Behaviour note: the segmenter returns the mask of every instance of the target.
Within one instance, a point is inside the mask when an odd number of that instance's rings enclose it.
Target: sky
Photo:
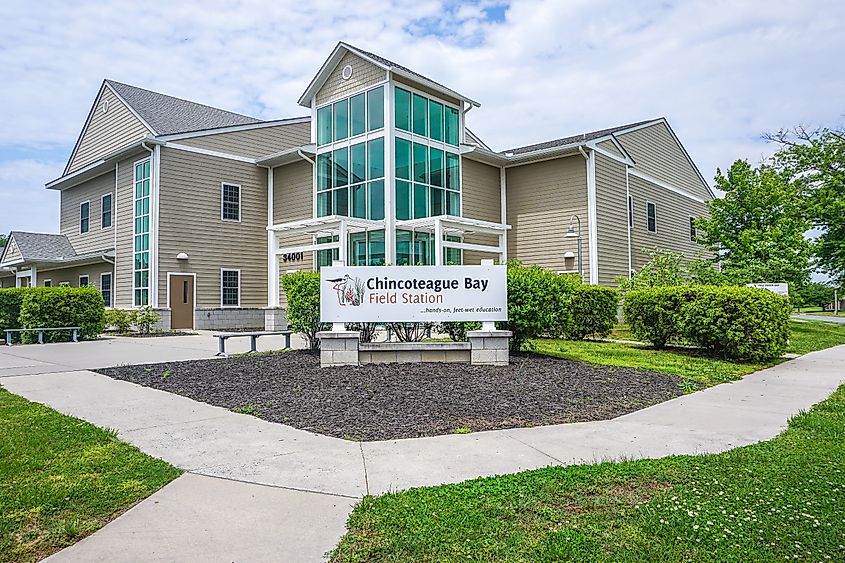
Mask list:
[[[539,1],[358,0],[354,2],[266,0],[179,2],[110,2],[3,0],[0,15],[0,230],[58,231],[58,193],[44,189],[44,183],[60,176],[104,77],[264,119],[306,115],[295,102],[335,45],[341,40],[382,55],[446,85],[483,104],[468,114],[468,126],[495,151],[661,116],[666,117],[707,180],[740,157],[757,164],[774,150],[761,139],[761,133],[801,124],[813,127],[842,125],[845,112],[845,2],[835,0],[795,1]]]

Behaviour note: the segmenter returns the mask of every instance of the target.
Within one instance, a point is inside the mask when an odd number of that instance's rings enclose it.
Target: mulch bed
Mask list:
[[[256,415],[264,419],[331,436],[365,441],[449,434],[466,427],[474,431],[609,419],[682,395],[679,377],[637,369],[608,367],[532,354],[512,355],[509,367],[494,367],[431,363],[374,365],[320,369],[318,356],[304,351],[291,351],[269,355],[255,355],[204,360],[115,367],[97,370],[108,376],[182,395],[203,402]]]

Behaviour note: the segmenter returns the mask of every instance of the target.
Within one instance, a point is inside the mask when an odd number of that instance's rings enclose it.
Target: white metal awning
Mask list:
[[[445,234],[463,234],[472,233],[481,234],[500,235],[511,229],[511,225],[449,215],[443,215],[395,222],[397,229],[411,229],[421,231],[434,232],[438,223]]]
[[[357,232],[384,229],[384,221],[378,221],[354,218],[336,215],[307,219],[277,224],[267,228],[268,231],[272,231],[277,233],[296,234],[329,235],[334,235],[339,233],[343,224],[348,232]]]

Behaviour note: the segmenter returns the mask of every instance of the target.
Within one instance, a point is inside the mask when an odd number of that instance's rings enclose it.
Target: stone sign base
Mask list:
[[[512,332],[499,330],[484,330],[467,332],[469,342],[397,342],[359,343],[359,331],[347,331],[321,331],[317,335],[321,342],[321,367],[350,366],[374,363],[464,362],[474,365],[508,365],[509,359],[508,345]]]

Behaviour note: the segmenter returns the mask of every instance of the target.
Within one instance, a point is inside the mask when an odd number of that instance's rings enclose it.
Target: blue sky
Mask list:
[[[708,180],[738,157],[758,162],[773,150],[760,139],[760,133],[798,124],[813,126],[842,124],[845,119],[845,2],[822,0],[814,2],[756,1],[619,2],[610,0],[531,2],[406,0],[341,2],[221,1],[148,3],[40,2],[5,0],[0,7],[0,75],[3,79],[0,113],[0,230],[58,231],[58,195],[43,188],[44,183],[60,175],[101,82],[105,77],[266,119],[303,115],[295,101],[339,39],[383,55],[446,84],[483,104],[468,115],[469,126],[496,150],[660,116],[667,117]]]

